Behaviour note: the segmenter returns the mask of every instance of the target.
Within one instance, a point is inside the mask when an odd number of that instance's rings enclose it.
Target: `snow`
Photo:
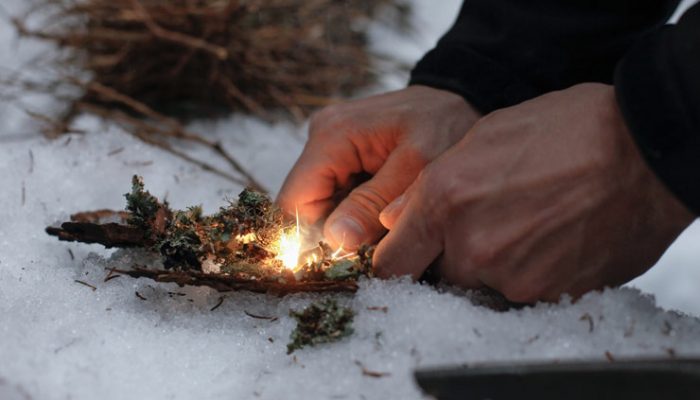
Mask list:
[[[676,357],[700,355],[700,320],[691,315],[700,315],[700,269],[697,264],[700,226],[694,225],[683,234],[654,269],[631,284],[642,290],[627,287],[590,294],[573,304],[569,300],[500,313],[472,304],[469,294],[414,284],[405,280],[363,281],[356,296],[340,295],[338,301],[355,309],[354,335],[340,342],[286,354],[286,344],[294,324],[287,310],[299,309],[320,296],[298,295],[281,298],[245,293],[226,294],[222,306],[210,312],[222,295],[206,288],[182,288],[123,277],[104,282],[105,268],[130,264],[139,254],[84,245],[60,243],[43,232],[43,228],[77,211],[101,208],[121,208],[132,174],[144,175],[149,190],[178,207],[201,203],[210,213],[241,188],[140,142],[116,128],[87,117],[80,120],[86,135],[74,134],[52,142],[39,136],[35,124],[9,103],[0,104],[0,222],[0,399],[112,399],[135,398],[162,399],[284,398],[413,399],[422,398],[411,376],[416,367],[491,361],[587,359],[605,360],[606,350],[616,358],[645,356]],[[243,162],[254,167],[258,179],[275,192],[303,146],[305,128],[282,123],[270,125],[249,117],[233,116],[226,120],[195,123],[191,128],[217,138]],[[407,36],[372,27],[378,49],[389,50],[412,62],[430,47],[454,17],[460,1],[416,0],[416,32]],[[0,26],[0,67],[17,69],[45,50],[37,43],[17,41],[7,23]],[[372,371],[391,373],[381,379],[363,376],[356,360]],[[383,88],[401,87],[403,78],[387,75]],[[274,322],[250,318],[244,312],[279,317]],[[4,8],[17,9],[20,0],[2,2]],[[28,99],[30,105],[41,108],[43,99]],[[193,149],[195,155],[207,157],[205,150]],[[95,286],[95,290],[74,281],[80,280]],[[387,307],[386,313],[367,307]]]

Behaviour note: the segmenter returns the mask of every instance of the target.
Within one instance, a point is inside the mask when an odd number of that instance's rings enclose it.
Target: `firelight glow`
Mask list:
[[[299,221],[298,210],[296,213],[296,221],[295,228],[282,232],[279,241],[279,250],[276,259],[280,260],[285,268],[292,270],[295,270],[298,266],[298,262],[301,251],[302,243]]]

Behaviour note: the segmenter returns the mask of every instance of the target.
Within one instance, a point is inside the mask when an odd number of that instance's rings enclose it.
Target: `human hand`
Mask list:
[[[550,93],[517,106],[495,112],[480,120],[463,139],[426,168],[406,193],[384,210],[380,218],[390,231],[377,247],[374,258],[380,277],[409,274],[417,279],[436,258],[438,273],[447,281],[468,288],[487,286],[499,291],[512,301],[558,300],[562,293],[578,296],[590,290],[624,283],[651,267],[694,217],[661,183],[643,161],[623,121],[611,85],[583,84],[562,91]]]
[[[327,107],[311,117],[309,139],[299,159],[288,176],[277,199],[282,208],[293,213],[296,207],[305,220],[312,222],[328,216],[324,229],[324,237],[336,246],[342,242],[346,249],[352,249],[363,243],[373,243],[386,232],[378,219],[380,211],[407,188],[426,165],[463,137],[480,116],[463,98],[453,93],[424,86],[411,86],[405,89],[364,99]],[[371,174],[372,178],[356,187],[353,178],[362,173]],[[351,190],[347,198],[337,198]]]

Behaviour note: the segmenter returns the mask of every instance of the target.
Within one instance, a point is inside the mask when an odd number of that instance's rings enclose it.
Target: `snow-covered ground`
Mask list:
[[[125,278],[103,282],[105,267],[127,264],[135,255],[93,246],[60,243],[44,234],[43,228],[77,211],[100,208],[120,208],[132,174],[143,175],[150,190],[178,207],[201,203],[208,212],[216,209],[225,197],[232,197],[241,189],[138,141],[114,127],[106,126],[91,118],[82,118],[81,127],[89,133],[48,141],[36,132],[36,125],[9,104],[0,104],[0,333],[0,399],[112,399],[335,398],[340,399],[421,398],[410,374],[417,367],[482,361],[540,359],[605,359],[606,350],[618,358],[646,355],[662,357],[700,355],[700,319],[658,307],[700,316],[700,249],[693,245],[700,240],[700,226],[694,225],[673,246],[654,269],[631,284],[642,290],[624,288],[589,294],[573,305],[568,301],[502,313],[472,305],[467,296],[458,292],[442,292],[405,281],[364,281],[357,295],[337,297],[356,311],[355,334],[342,342],[296,352],[294,357],[286,355],[286,344],[294,324],[287,310],[300,308],[318,296],[306,295],[277,298],[246,293],[227,294],[221,308],[210,311],[222,295],[204,288],[184,288]],[[304,128],[281,123],[271,126],[250,117],[234,116],[224,121],[197,123],[191,128],[217,138],[252,169],[263,183],[275,192],[303,146]],[[452,21],[460,2],[416,0],[415,32],[408,35],[391,33],[375,26],[372,31],[376,47],[415,61]],[[36,43],[17,41],[7,22],[0,23],[0,68],[19,68],[43,48]],[[391,373],[383,378],[364,377],[356,360],[370,370]],[[387,75],[383,89],[401,86],[401,79]],[[257,320],[243,312],[280,317],[275,321]],[[4,0],[2,6],[11,10],[23,2]],[[95,291],[74,281],[81,280],[97,286]],[[387,306],[387,313],[366,308]],[[147,300],[135,297],[136,290]]]

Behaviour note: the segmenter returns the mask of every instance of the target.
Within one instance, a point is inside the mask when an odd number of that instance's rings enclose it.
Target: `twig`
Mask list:
[[[86,282],[81,280],[74,280],[75,283],[79,283],[80,284],[88,287],[92,289],[92,291],[96,291],[97,289],[97,287]]]
[[[281,296],[293,293],[314,292],[318,293],[327,292],[356,292],[358,288],[357,283],[352,281],[320,281],[296,282],[262,281],[246,279],[220,274],[210,274],[194,271],[175,271],[148,269],[135,265],[133,269],[127,270],[116,269],[115,272],[137,278],[148,278],[158,282],[173,282],[182,287],[186,285],[195,286],[206,286],[221,292],[248,290],[249,292],[276,294]]]
[[[137,291],[135,291],[135,296],[144,301],[148,300],[147,299],[147,298],[142,295]]]
[[[155,36],[161,39],[175,43],[209,52],[217,57],[222,61],[228,59],[228,51],[222,47],[208,43],[201,39],[182,34],[181,33],[167,30],[155,23],[148,12],[138,0],[132,0],[135,12],[142,18],[144,23]]]
[[[614,362],[616,360],[610,351],[605,351],[605,355],[606,359],[610,362]]]
[[[248,316],[252,318],[266,320],[273,322],[279,319],[278,318],[278,317],[263,316],[254,314],[244,310],[244,313]]]
[[[131,134],[144,142],[159,148],[199,167],[204,170],[214,174],[238,184],[246,186],[250,185],[260,191],[264,191],[256,181],[248,179],[242,179],[229,174],[207,163],[194,158],[188,154],[174,148],[166,142],[155,138],[153,132],[160,133],[160,128],[137,118],[129,116],[123,112],[116,110],[109,110],[103,107],[81,102],[78,107],[83,110],[120,124],[126,124],[125,131]]]
[[[117,247],[139,247],[144,245],[147,241],[146,232],[136,227],[114,223],[101,224],[97,224],[89,222],[65,222],[60,227],[47,227],[46,231],[49,235],[58,237],[60,241],[78,242],[90,244],[94,243],[98,243],[108,248]]]
[[[589,332],[593,332],[594,328],[594,322],[592,316],[588,313],[586,313],[582,315],[579,320],[582,321],[587,321],[589,325]]]
[[[32,174],[34,170],[34,155],[32,150],[30,148],[28,153],[29,155],[29,160],[30,160],[28,172],[30,174]]]
[[[113,150],[107,153],[108,156],[113,156],[120,153],[124,151],[124,147],[120,147],[118,148]]]
[[[224,296],[220,296],[216,304],[209,310],[212,311],[213,311],[220,307],[223,304],[224,300]]]
[[[219,142],[213,142],[206,139],[199,135],[186,131],[179,122],[156,111],[144,103],[118,92],[113,89],[94,81],[87,84],[81,84],[87,88],[110,100],[115,101],[147,117],[160,122],[169,129],[165,130],[158,130],[158,133],[167,136],[172,136],[177,138],[194,142],[208,147],[227,162],[239,173],[244,176],[250,186],[261,192],[266,192],[260,183],[237,161],[228,153],[223,148]]]
[[[381,378],[386,377],[392,375],[388,372],[380,372],[369,370],[358,360],[355,360],[355,364],[361,369],[362,375],[374,378]]]

